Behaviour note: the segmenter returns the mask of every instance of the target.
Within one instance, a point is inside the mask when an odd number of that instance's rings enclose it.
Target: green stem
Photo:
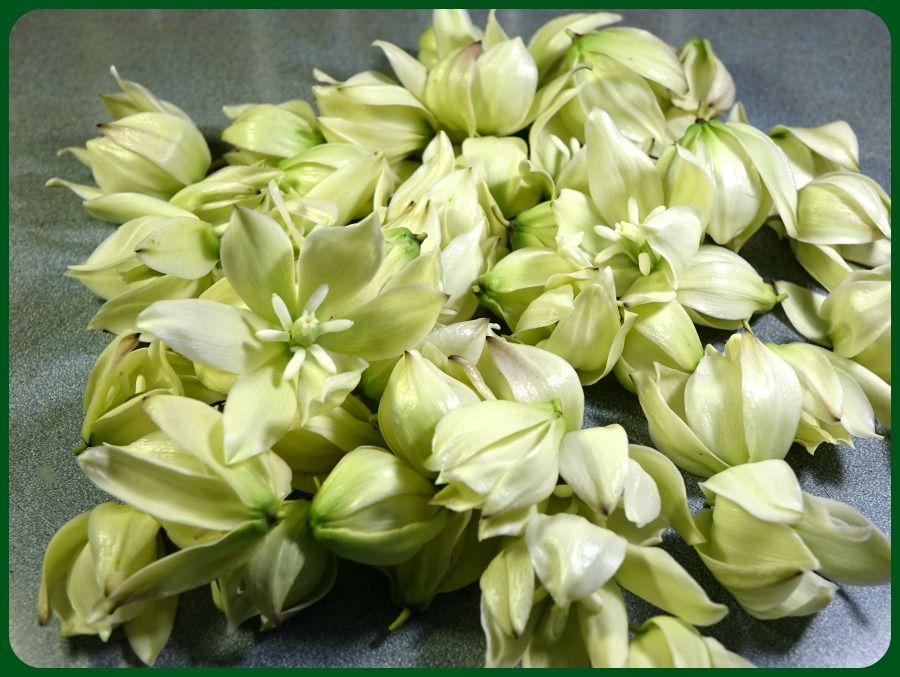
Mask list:
[[[405,606],[398,616],[388,627],[388,632],[394,632],[397,630],[411,617],[412,613],[411,609]]]

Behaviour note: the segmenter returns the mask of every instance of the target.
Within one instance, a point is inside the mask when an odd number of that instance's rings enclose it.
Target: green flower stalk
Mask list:
[[[767,348],[748,330],[729,338],[723,355],[710,346],[692,374],[657,365],[654,371],[633,371],[630,375],[635,386],[655,445],[681,468],[707,477],[731,466],[768,459],[781,459],[786,455],[794,439],[802,414],[803,389],[793,369],[773,351]]]
[[[59,618],[62,636],[97,635],[105,642],[117,626],[122,626],[131,647],[143,663],[151,666],[167,641],[173,627],[177,605],[177,596],[169,596],[153,601],[132,603],[110,611],[107,607],[108,596],[127,579],[165,554],[159,536],[160,525],[152,518],[126,505],[103,503],[92,510],[75,517],[60,528],[48,545],[44,560],[38,603],[38,618],[42,625],[49,623],[52,614]]]
[[[785,462],[773,459],[727,469],[700,485],[713,507],[698,513],[697,522],[707,541],[695,546],[703,561],[720,582],[731,592],[746,611],[757,618],[768,619],[808,615],[828,605],[837,587],[831,580],[857,585],[879,585],[890,580],[890,542],[865,516],[848,505],[802,492],[793,472]]]
[[[287,235],[272,219],[238,207],[222,240],[221,259],[226,277],[248,309],[200,299],[156,303],[141,314],[137,327],[165,341],[190,359],[239,376],[229,391],[224,413],[227,457],[232,463],[267,450],[291,428],[340,404],[357,384],[369,361],[391,358],[418,344],[431,331],[446,296],[424,285],[385,286],[366,296],[367,287],[377,274],[384,257],[383,236],[374,217],[354,226],[316,229],[304,242],[299,261],[295,263],[293,246]]]
[[[337,555],[362,563],[383,566],[398,564],[409,559],[445,527],[448,517],[447,511],[431,502],[435,491],[434,486],[400,458],[383,449],[372,447],[361,447],[345,455],[331,472],[315,496],[311,507],[310,520],[315,538]]]

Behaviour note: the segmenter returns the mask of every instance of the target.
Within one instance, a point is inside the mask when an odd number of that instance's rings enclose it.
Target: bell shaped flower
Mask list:
[[[248,104],[225,106],[223,111],[233,122],[222,131],[221,139],[237,148],[225,155],[230,165],[249,165],[262,161],[273,164],[280,159],[291,157],[324,141],[317,124],[315,114],[310,105],[302,100],[290,100],[277,105],[267,104]]]
[[[796,232],[796,216],[797,204],[796,187],[790,165],[783,151],[766,135],[747,124],[713,120],[693,124],[678,143],[693,153],[712,181],[714,188],[714,199],[706,232],[718,244],[737,250],[764,223],[773,207],[782,220],[788,233]]]
[[[158,98],[142,85],[121,79],[115,67],[110,69],[122,92],[101,95],[104,105],[113,117],[115,122],[98,125],[104,136],[88,141],[85,148],[66,148],[60,153],[69,152],[92,171],[97,187],[81,185],[58,179],[51,179],[46,185],[66,187],[85,199],[101,197],[108,194],[129,193],[167,199],[180,188],[201,179],[209,168],[211,156],[203,136],[185,112],[173,104]]]
[[[569,14],[549,20],[536,30],[528,44],[528,48],[534,59],[539,71],[542,81],[548,79],[557,69],[576,37],[586,34],[604,26],[621,21],[622,17],[618,14],[603,12]]]
[[[520,213],[510,225],[510,246],[512,250],[522,249],[528,247],[554,248],[559,230],[551,201],[546,201]]]
[[[239,376],[228,394],[224,415],[226,456],[231,461],[248,458],[273,446],[297,421],[300,426],[311,417],[339,405],[356,385],[368,361],[394,357],[421,341],[432,328],[445,298],[440,292],[423,285],[387,286],[360,302],[359,296],[379,271],[384,255],[383,236],[374,217],[354,226],[317,229],[304,240],[299,262],[295,262],[293,244],[279,225],[266,216],[240,208],[235,211],[221,244],[221,259],[226,278],[248,309],[201,299],[156,303],[141,314],[138,329],[160,338],[187,358]]]
[[[625,339],[636,316],[627,311],[621,312],[618,306],[612,271],[607,267],[596,272],[593,280],[586,280],[577,285],[565,284],[546,291],[529,304],[520,317],[513,335],[520,340],[559,355],[575,368],[582,383],[588,385],[596,382],[611,371],[621,355]]]
[[[106,301],[91,319],[88,327],[118,333],[134,330],[137,315],[156,300],[191,298],[200,294],[213,283],[213,271],[218,263],[219,238],[213,227],[183,210],[166,215],[150,214],[130,220],[111,233],[83,263],[69,267],[66,274],[78,280]]]
[[[560,441],[565,431],[565,421],[555,403],[533,404],[496,400],[481,402],[450,411],[438,423],[435,430],[432,455],[425,461],[425,467],[438,473],[436,483],[448,485],[435,496],[434,503],[458,511],[479,508],[484,519],[503,513],[529,508],[550,495],[556,482]]]
[[[659,90],[664,101],[673,94],[686,94],[687,83],[682,65],[673,49],[651,33],[631,27],[612,27],[574,37],[557,73],[575,69],[573,77],[576,94],[559,111],[561,122],[574,138],[581,140],[585,122],[595,108],[604,109],[627,138],[644,148],[661,150],[671,142],[662,108],[655,92]]]
[[[264,522],[277,516],[282,500],[290,491],[290,468],[269,450],[253,458],[231,465],[226,465],[223,415],[204,403],[178,396],[159,394],[145,399],[144,406],[147,414],[161,432],[152,434],[126,446],[107,444],[91,448],[79,455],[78,462],[88,477],[102,489],[161,521],[218,531],[228,531],[249,522]]]
[[[606,427],[593,427],[567,433],[563,439],[560,452],[560,475],[579,501],[575,506],[579,514],[585,515],[593,522],[623,536],[635,547],[660,544],[662,531],[672,526],[687,543],[699,542],[702,538],[693,522],[688,504],[684,482],[677,468],[662,454],[651,448],[628,444],[627,435],[621,426],[614,424]],[[639,580],[625,587],[642,587]]]
[[[706,476],[736,465],[768,459],[781,459],[786,455],[793,441],[801,418],[803,390],[795,372],[781,357],[766,347],[748,330],[729,338],[723,355],[708,345],[705,355],[691,374],[657,364],[655,371],[635,371],[631,373],[655,446],[684,470]]]
[[[584,393],[575,370],[562,358],[546,350],[532,346],[514,343],[493,335],[488,335],[484,341],[484,349],[477,363],[478,371],[487,390],[486,399],[496,398],[530,404],[540,404],[548,402],[556,402],[564,420],[566,430],[580,430],[583,424],[584,408]]]
[[[473,27],[467,14],[458,10],[437,10],[428,42],[433,41],[433,49],[421,50],[418,61],[396,46],[382,41],[374,43],[384,51],[402,85],[432,113],[439,126],[455,140],[477,136],[508,136],[524,128],[535,116],[534,104],[538,101],[538,71],[533,58],[520,37],[509,39],[492,12],[485,32]]]
[[[799,190],[798,197],[797,230],[791,237],[805,243],[832,245],[863,245],[891,236],[890,219],[891,200],[879,185],[871,179],[859,173],[847,171],[837,171],[818,176]]]
[[[697,524],[706,537],[706,542],[694,545],[698,554],[716,578],[730,591],[745,610],[756,618],[768,619],[808,615],[821,609],[830,602],[837,587],[832,581],[861,585],[877,585],[890,581],[890,542],[864,515],[845,504],[813,496],[802,491],[792,470],[783,460],[772,459],[734,467],[716,474],[700,485],[713,507],[697,514]]]
[[[698,159],[680,145],[670,147],[656,163],[624,136],[610,116],[604,110],[595,110],[588,117],[585,126],[585,148],[587,191],[563,189],[552,204],[560,236],[579,238],[578,247],[592,258],[594,265],[612,265],[616,274],[616,287],[623,292],[641,278],[657,272],[649,281],[642,281],[639,286],[676,285],[678,275],[699,246],[711,212],[713,185]]]
[[[839,120],[813,128],[776,126],[769,131],[769,135],[783,151],[790,161],[798,189],[801,189],[812,180],[824,174],[841,170],[859,171],[859,150],[857,137],[848,123]]]
[[[483,180],[505,216],[513,217],[534,206],[545,197],[549,197],[553,191],[552,179],[546,173],[534,170],[527,156],[527,145],[524,140],[514,137],[501,138],[493,137],[478,137],[465,139],[462,144],[462,154],[464,162],[473,169],[476,180]]]
[[[317,601],[330,591],[337,574],[336,557],[313,538],[309,517],[310,501],[302,500],[284,502],[281,520],[266,535],[247,562],[212,582],[213,601],[226,617],[229,629],[233,630],[251,617],[260,616],[262,629],[275,627]]]
[[[688,90],[683,94],[672,95],[672,105],[684,111],[691,120],[698,118],[707,119],[721,115],[733,105],[736,92],[733,79],[724,64],[715,53],[708,39],[692,38],[684,43],[678,52],[678,56],[683,66]],[[671,112],[667,112],[667,117],[672,118]]]
[[[889,383],[891,378],[891,300],[890,263],[870,270],[860,270],[850,273],[827,296],[787,282],[775,283],[780,292],[787,294],[783,306],[788,317],[796,329],[809,339],[827,347],[832,346],[836,355],[853,360]]]
[[[346,143],[324,143],[279,162],[279,167],[285,171],[279,183],[286,196],[289,206],[294,198],[304,198],[305,202],[318,201],[335,203],[337,210],[333,223],[337,225],[343,225],[362,218],[383,207],[384,203],[396,186],[397,178],[383,154],[370,152]]]
[[[780,356],[794,369],[803,388],[803,408],[800,425],[795,439],[811,453],[823,442],[832,444],[842,443],[853,448],[853,437],[881,439],[874,427],[875,417],[873,409],[865,392],[854,377],[828,359],[826,349],[807,343],[773,344],[769,342],[768,347]]]
[[[76,517],[60,527],[48,545],[44,559],[38,602],[38,620],[43,625],[49,624],[52,614],[59,618],[62,636],[97,635],[105,642],[116,627],[121,625],[132,649],[144,664],[152,665],[167,641],[173,627],[177,605],[177,596],[168,596],[154,601],[133,603],[109,612],[106,607],[108,596],[126,579],[165,554],[159,534],[160,526],[156,520],[126,505],[104,503]]]
[[[454,591],[478,581],[487,566],[496,554],[498,543],[497,539],[478,540],[478,520],[473,510],[449,514],[444,528],[409,559],[383,570],[390,580],[393,602],[404,609],[399,618],[389,627],[394,630],[406,617],[410,610],[425,610],[438,594]]]
[[[487,640],[487,664],[491,666],[513,666],[520,658],[524,667],[623,667],[628,655],[628,623],[620,585],[658,606],[670,610],[688,623],[708,625],[719,621],[728,609],[711,601],[688,573],[661,549],[630,545],[625,539],[577,514],[558,513],[550,515],[537,514],[529,520],[524,539],[510,539],[482,576],[482,624]]]
[[[405,352],[392,371],[379,405],[378,414],[379,428],[389,447],[424,476],[432,476],[424,464],[432,452],[432,440],[437,423],[450,411],[479,402],[479,398],[473,390],[440,370],[416,350]]]
[[[761,313],[771,310],[780,298],[747,261],[729,249],[713,245],[701,245],[691,258],[678,281],[676,298],[696,324],[722,329],[737,329],[755,313]]]
[[[235,207],[240,206],[250,209],[256,209],[262,206],[266,198],[266,188],[272,180],[280,181],[284,173],[275,167],[259,165],[234,165],[221,168],[204,178],[181,189],[170,200],[171,204],[193,214],[198,218],[214,225],[224,224],[228,222]]]
[[[514,330],[528,306],[538,298],[555,277],[574,272],[584,266],[550,249],[531,247],[517,250],[504,257],[490,270],[477,278],[475,292],[479,303],[498,315]]]
[[[83,398],[84,419],[82,426],[82,439],[86,445],[96,445],[100,443],[128,444],[154,431],[156,427],[142,406],[145,399],[156,394],[184,395],[209,403],[225,399],[222,394],[208,389],[200,383],[190,362],[166,349],[161,341],[152,341],[147,347],[140,347],[138,333],[123,333],[115,338],[100,355],[90,371]]]
[[[735,653],[727,649],[717,639],[702,636],[694,627],[682,620],[668,616],[655,616],[644,622],[637,630],[636,634],[628,643],[627,667],[678,668],[745,668],[754,667],[752,663]]]
[[[436,126],[435,115],[424,104],[420,93],[398,84],[384,75],[371,71],[359,73],[343,82],[338,81],[316,69],[313,74],[321,84],[312,88],[320,114],[317,125],[328,142],[352,144],[374,153],[381,153],[391,161],[398,160],[426,147],[434,135]],[[403,84],[407,84],[401,76]]]
[[[383,566],[397,564],[410,558],[445,527],[448,517],[447,511],[432,503],[435,487],[403,460],[386,450],[373,447],[360,447],[344,456],[331,472],[315,495],[311,506],[310,519],[315,539],[339,556],[362,563]]]
[[[704,355],[703,347],[693,321],[687,310],[676,299],[663,302],[639,303],[628,307],[627,313],[632,317],[631,328],[625,336],[620,356],[614,368],[617,379],[626,389],[634,391],[636,385],[632,380],[633,372],[654,373],[655,364],[683,372],[692,372]]]

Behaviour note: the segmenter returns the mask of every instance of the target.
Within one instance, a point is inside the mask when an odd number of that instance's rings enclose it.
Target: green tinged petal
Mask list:
[[[803,518],[793,527],[820,562],[819,572],[830,579],[852,585],[880,585],[891,581],[891,545],[887,537],[864,515],[849,505],[803,493]]]
[[[704,537],[695,524],[688,503],[684,480],[674,463],[657,451],[648,447],[631,444],[628,453],[630,458],[641,466],[646,473],[652,478],[659,492],[661,501],[660,515],[681,537],[685,542],[692,545],[703,541]]]
[[[131,648],[145,665],[152,666],[155,662],[156,658],[167,642],[173,628],[178,604],[178,596],[172,596],[147,603],[143,611],[135,618],[124,624],[124,632]]]
[[[293,317],[299,310],[298,304],[293,247],[288,236],[274,220],[264,214],[241,207],[236,207],[221,243],[221,257],[223,270],[235,291],[253,312],[277,326],[279,319],[273,308],[273,294],[277,294],[284,302]]]
[[[631,197],[636,200],[640,217],[644,219],[652,209],[663,204],[663,189],[653,161],[622,134],[611,117],[601,109],[588,115],[585,133],[591,195],[607,226],[629,220],[628,202]]]
[[[167,462],[162,459],[122,447],[105,445],[87,450],[78,456],[78,464],[93,483],[114,496],[159,519],[215,530],[227,530],[260,516],[258,511],[243,504],[230,487],[219,478]]]
[[[184,549],[158,560],[138,571],[123,582],[108,598],[109,606],[113,609],[135,602],[150,601],[176,595],[208,583],[240,565],[253,555],[256,545],[264,538],[266,531],[264,524],[259,522],[248,522],[238,526],[220,538]]]
[[[384,240],[376,218],[370,217],[359,223],[349,226],[316,229],[304,241],[299,261],[300,301],[302,306],[312,294],[323,285],[328,285],[328,292],[320,308],[322,314],[340,316],[342,312],[352,307],[355,294],[365,287],[377,272],[383,259]]]
[[[148,267],[165,274],[186,279],[198,279],[210,272],[219,261],[219,242],[213,233],[211,226],[195,218],[168,218],[148,236],[137,244],[134,251],[141,262]]]
[[[381,566],[396,564],[409,559],[427,542],[436,536],[446,525],[447,511],[430,503],[434,493],[434,486],[404,461],[387,451],[373,447],[361,447],[344,456],[328,476],[315,496],[311,508],[310,519],[315,539],[340,556],[354,561]]]
[[[434,327],[447,296],[432,287],[417,284],[391,288],[368,303],[342,316],[354,323],[352,327],[344,331],[323,335],[317,342],[329,350],[358,356],[368,361],[380,360],[398,356],[404,351],[418,346]]]
[[[624,429],[616,424],[604,427],[595,427],[567,433],[563,438],[560,449],[560,475],[572,488],[578,497],[594,510],[607,515],[615,509],[623,493],[628,465],[628,440]]]
[[[788,464],[781,460],[773,459],[752,463],[742,464],[721,472],[700,483],[700,487],[710,500],[714,500],[716,496],[721,496],[738,505],[758,519],[768,522],[792,524],[800,518],[803,512],[803,501],[801,489],[795,475]]]
[[[424,463],[432,451],[432,439],[435,428],[443,415],[452,410],[478,402],[479,398],[471,389],[441,371],[415,350],[404,354],[392,371],[378,409],[378,421],[380,430],[391,449],[423,474],[428,475]]]
[[[231,373],[241,373],[253,364],[253,355],[248,349],[259,343],[254,334],[254,320],[250,313],[222,303],[200,299],[157,301],[140,314],[137,321],[137,328],[160,339],[188,358]]]
[[[728,613],[726,606],[711,601],[704,590],[678,562],[663,549],[656,547],[645,547],[628,544],[623,562],[615,576],[615,581],[637,596],[693,625],[705,626],[717,623]]]
[[[744,436],[751,462],[772,458],[784,458],[792,443],[800,418],[802,407],[803,391],[797,376],[787,363],[775,353],[764,346],[751,331],[745,331],[740,337],[741,397],[743,412]]]
[[[488,387],[497,397],[533,404],[558,400],[568,430],[581,430],[583,421],[584,409],[584,393],[576,373],[566,361],[550,352],[536,347],[512,343],[494,336],[487,336],[486,347],[478,366]]]
[[[229,392],[223,415],[225,460],[230,464],[267,452],[291,427],[298,412],[297,386],[295,380],[282,378],[287,357],[278,357],[254,369],[241,374]]]
[[[594,525],[578,515],[558,514],[553,516],[537,515],[531,520],[526,530],[526,542],[535,572],[558,606],[564,607],[573,602],[584,599],[600,588],[617,573],[625,557],[627,541],[605,529]]]

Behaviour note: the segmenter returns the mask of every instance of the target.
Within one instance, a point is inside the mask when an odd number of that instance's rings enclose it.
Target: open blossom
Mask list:
[[[366,291],[383,261],[383,237],[374,217],[354,226],[318,229],[305,239],[299,262],[295,262],[292,242],[277,223],[262,214],[237,208],[221,244],[221,261],[227,279],[247,309],[202,299],[158,302],[140,314],[138,328],[158,337],[190,359],[239,376],[229,392],[224,414],[226,455],[233,462],[267,450],[295,424],[340,404],[357,383],[369,361],[388,358],[416,345],[431,330],[446,296],[425,285],[405,285]]]

